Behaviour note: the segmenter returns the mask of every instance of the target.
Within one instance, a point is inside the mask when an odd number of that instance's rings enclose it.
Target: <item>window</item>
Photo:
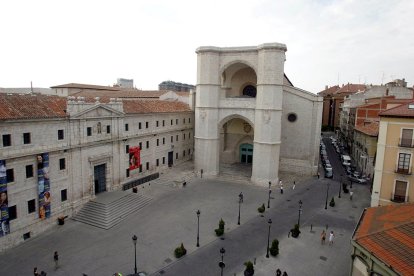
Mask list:
[[[146,147],[148,150],[149,146],[149,141],[146,141]]]
[[[100,134],[101,134],[102,131],[102,127],[100,122],[98,122],[97,127],[97,133]]]
[[[149,162],[146,162],[146,170],[149,170]]]
[[[29,133],[23,133],[23,143],[26,144],[30,144],[31,142],[31,134]]]
[[[146,128],[150,127],[149,126],[149,123],[147,121],[146,123]]]
[[[191,151],[192,150],[188,149],[188,155],[190,155]]]
[[[176,125],[178,125],[178,119],[176,119]]]
[[[9,134],[5,134],[1,137],[3,137],[3,147],[6,147],[11,146],[11,135]]]
[[[141,151],[142,148],[142,142],[139,142],[139,147]]]
[[[63,140],[64,138],[64,130],[62,129],[60,130],[58,130],[58,140]]]
[[[409,173],[410,160],[411,154],[401,153],[400,152],[399,156],[397,172],[402,173]]]
[[[183,135],[183,140],[185,140],[186,136],[184,132]]]
[[[184,125],[186,121],[184,117],[183,119],[183,123]]]
[[[13,220],[17,218],[17,214],[16,205],[12,206],[10,206],[8,207],[9,217],[9,221]]]
[[[61,158],[60,160],[59,158],[59,166],[60,170],[65,170],[66,166],[65,162],[65,158]]]
[[[401,142],[400,145],[404,147],[411,147],[413,143],[412,142],[413,133],[413,129],[403,129],[402,132]]]
[[[31,199],[33,200],[29,200],[28,203],[28,212],[29,214],[35,212],[36,210],[36,208],[35,199]]]
[[[171,143],[173,143],[173,136],[171,136]]]
[[[159,121],[156,121],[156,127],[159,127]]]
[[[256,92],[257,94],[256,87],[251,85],[246,85],[248,86],[244,87],[243,91],[243,95],[246,96],[252,97],[256,97]]]
[[[126,176],[127,178],[130,177],[130,170],[128,169],[126,169]]]
[[[106,126],[106,131],[108,134],[111,133],[111,126],[109,125]]]
[[[392,201],[397,202],[405,202],[406,200],[406,194],[407,186],[407,182],[403,181],[399,181],[397,180],[395,184],[395,188],[393,198],[392,196]]]
[[[156,145],[159,146],[159,139],[156,140]]]
[[[165,144],[165,137],[163,137],[163,144]]]
[[[185,153],[186,154],[184,149],[183,153],[183,157],[185,157]]]
[[[125,124],[125,131],[129,131],[129,125],[127,124]]]
[[[140,164],[139,169],[139,173],[142,173],[142,164]]]
[[[178,153],[176,153],[176,159],[178,159]]]
[[[176,141],[178,141],[178,135],[176,135]]]
[[[289,113],[287,118],[289,122],[295,122],[297,119],[297,115],[294,113]]]
[[[14,182],[14,170],[12,169],[7,169],[6,171],[6,175],[7,183]]]
[[[129,145],[126,145],[125,148],[125,153],[127,153],[128,155],[129,151]]]
[[[92,134],[92,127],[87,127],[87,136],[91,136]]]
[[[163,157],[162,162],[162,164],[166,165],[165,164],[165,157]]]
[[[191,141],[191,132],[189,132],[188,136]]]
[[[191,118],[188,118],[188,123],[191,123]]]
[[[67,200],[67,189],[63,189],[62,191],[61,189],[61,202],[63,202]]]
[[[158,168],[159,164],[159,159],[156,159],[156,165]]]
[[[141,122],[138,123],[138,128],[141,129],[142,127]]]
[[[33,177],[33,165],[27,165],[26,168],[26,178],[30,178]]]
[[[165,124],[165,120],[162,121],[162,125],[164,128]]]
[[[173,120],[171,118],[171,125],[173,125]]]

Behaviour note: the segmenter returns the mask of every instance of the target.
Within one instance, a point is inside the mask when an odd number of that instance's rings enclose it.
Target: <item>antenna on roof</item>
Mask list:
[[[35,93],[33,91],[32,80],[31,83],[31,93]]]

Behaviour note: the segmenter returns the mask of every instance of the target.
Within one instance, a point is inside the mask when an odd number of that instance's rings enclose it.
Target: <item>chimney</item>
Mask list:
[[[328,88],[328,85],[325,85],[325,90],[329,89]]]

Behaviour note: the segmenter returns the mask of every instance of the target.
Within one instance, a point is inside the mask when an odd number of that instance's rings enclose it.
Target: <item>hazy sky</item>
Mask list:
[[[196,84],[196,48],[200,46],[252,46],[270,42],[279,42],[287,45],[285,72],[295,86],[315,93],[323,90],[325,86],[353,82],[380,84],[396,78],[405,78],[410,87],[414,83],[414,0],[319,0],[199,0],[102,0],[98,1],[84,0],[22,0],[5,0],[0,2],[0,87],[29,87],[32,80],[35,87],[48,87],[72,82],[101,85],[113,85],[117,78],[133,78],[136,88],[157,89],[160,82],[168,80],[192,84]]]

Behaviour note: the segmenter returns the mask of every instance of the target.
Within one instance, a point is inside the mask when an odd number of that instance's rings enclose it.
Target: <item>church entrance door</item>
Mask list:
[[[251,164],[253,159],[253,145],[249,144],[244,144],[240,145],[240,162],[242,163]]]
[[[106,164],[102,164],[100,165],[94,166],[94,178],[95,190],[95,194],[97,194],[106,191]]]

